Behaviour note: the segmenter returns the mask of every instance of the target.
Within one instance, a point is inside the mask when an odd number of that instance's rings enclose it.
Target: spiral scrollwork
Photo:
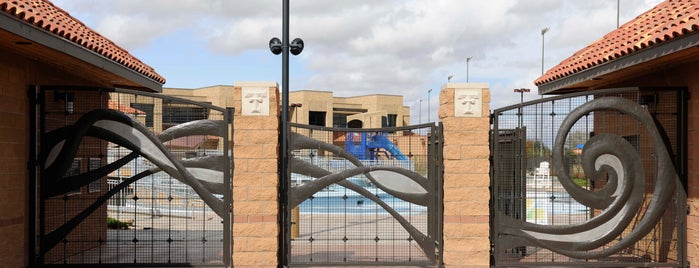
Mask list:
[[[562,186],[572,198],[581,204],[602,212],[585,222],[567,225],[543,225],[516,220],[500,214],[504,225],[500,236],[509,237],[509,246],[536,245],[573,258],[588,259],[607,257],[633,245],[649,233],[661,219],[666,209],[670,204],[679,184],[679,179],[673,164],[669,150],[666,146],[664,132],[657,126],[653,117],[640,105],[630,100],[619,97],[602,97],[588,102],[571,111],[561,124],[553,145],[552,155],[554,172]],[[569,133],[578,120],[596,110],[616,111],[632,117],[643,125],[653,143],[657,164],[657,172],[651,201],[645,200],[645,192],[646,178],[639,153],[630,143],[620,136],[612,134],[598,134],[586,141],[582,154],[582,166],[586,177],[594,181],[607,175],[607,183],[599,189],[585,189],[575,184],[569,174],[565,159],[564,144]],[[623,234],[623,239],[617,239]],[[632,221],[636,222],[630,227]]]

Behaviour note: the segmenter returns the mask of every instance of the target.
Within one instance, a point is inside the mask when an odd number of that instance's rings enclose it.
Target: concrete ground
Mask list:
[[[194,265],[223,265],[223,226],[220,218],[213,213],[197,214],[194,219],[186,218],[155,216],[140,214],[121,213],[117,214],[112,213],[108,216],[133,223],[127,230],[108,230],[107,238],[104,242],[90,241],[95,245],[94,249],[63,259],[60,245],[47,255],[47,262],[71,264],[99,263],[108,264],[129,264],[136,263],[165,264],[184,263]],[[337,265],[346,266],[349,262],[368,265],[377,264],[400,267],[419,266],[423,267],[430,262],[420,247],[396,221],[389,214],[374,214],[370,215],[356,214],[301,214],[299,235],[291,240],[291,260],[295,267],[323,264],[331,266]],[[426,214],[408,217],[422,233],[426,233]]]

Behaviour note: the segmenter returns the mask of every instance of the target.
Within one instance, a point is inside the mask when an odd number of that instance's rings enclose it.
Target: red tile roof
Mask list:
[[[122,112],[126,114],[139,115],[145,115],[146,113],[144,111],[130,107],[125,105],[119,104],[113,100],[109,100],[108,103],[108,108],[113,110],[117,110]]]
[[[650,47],[699,31],[699,0],[668,0],[663,2],[641,15],[623,25],[564,60],[559,64],[548,71],[534,82],[538,86],[545,84],[620,58]]]
[[[162,84],[165,84],[165,79],[160,75],[151,67],[142,62],[127,51],[88,27],[64,10],[54,5],[48,0],[0,0],[0,12],[4,12],[16,17],[28,23],[68,40],[85,48],[100,54],[109,59],[150,78]]]

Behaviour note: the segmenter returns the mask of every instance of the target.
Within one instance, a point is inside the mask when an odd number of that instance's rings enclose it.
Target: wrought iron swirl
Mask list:
[[[42,147],[45,169],[42,178],[42,198],[49,198],[65,194],[102,178],[140,156],[146,158],[156,166],[133,176],[123,181],[98,198],[95,202],[59,227],[47,234],[42,242],[42,251],[47,252],[62,240],[81,222],[113,196],[126,187],[140,179],[162,171],[190,186],[215,213],[222,217],[226,216],[228,212],[227,206],[215,194],[224,194],[228,189],[224,183],[224,174],[229,158],[222,156],[203,156],[180,161],[169,152],[163,143],[177,138],[198,135],[213,135],[226,138],[227,127],[224,121],[212,120],[200,120],[188,122],[169,128],[158,135],[154,134],[144,125],[119,111],[98,109],[88,112],[79,118],[74,124],[57,129],[46,134]],[[88,172],[72,176],[64,177],[79,149],[80,144],[84,137],[95,137],[119,145],[133,152],[109,164]]]
[[[433,261],[436,259],[435,250],[436,246],[434,240],[427,235],[422,233],[394,209],[368,190],[347,180],[348,178],[358,175],[363,175],[381,190],[405,201],[420,205],[425,206],[432,195],[426,178],[417,173],[407,169],[396,167],[383,167],[379,166],[369,167],[365,166],[353,155],[340,147],[310,138],[297,133],[290,133],[290,150],[309,149],[321,149],[331,153],[336,157],[344,158],[356,167],[335,173],[295,157],[291,158],[290,166],[291,172],[312,177],[316,179],[290,189],[289,198],[289,207],[297,206],[317,192],[333,184],[337,184],[355,192],[374,202],[381,207],[395,219],[410,235],[417,243],[429,259]],[[396,182],[403,185],[410,185],[409,189],[395,187]]]
[[[578,202],[593,209],[602,210],[600,214],[583,223],[568,225],[543,225],[516,220],[501,213],[497,216],[505,221],[500,235],[509,238],[504,240],[506,248],[533,244],[573,258],[588,259],[607,257],[629,247],[644,237],[654,228],[670,205],[679,184],[679,179],[666,144],[665,133],[656,125],[655,121],[645,108],[630,100],[618,97],[602,97],[583,104],[572,111],[563,121],[556,136],[552,153],[554,170],[563,188]],[[567,136],[578,120],[596,110],[607,110],[616,111],[631,116],[643,125],[652,140],[657,163],[657,172],[651,201],[644,206],[646,177],[639,154],[630,143],[621,137],[610,134],[599,134],[586,141],[582,154],[582,164],[586,178],[596,179],[604,174],[608,174],[608,183],[600,189],[584,189],[575,184],[568,174],[568,169],[564,161],[564,145]],[[638,220],[633,226],[629,225],[634,219]],[[623,233],[623,240],[617,238]]]

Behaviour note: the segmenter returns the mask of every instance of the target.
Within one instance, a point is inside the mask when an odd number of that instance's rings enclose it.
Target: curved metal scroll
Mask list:
[[[514,219],[501,213],[497,216],[502,220],[501,239],[506,249],[523,245],[536,245],[573,258],[588,259],[607,257],[633,245],[650,232],[659,221],[672,199],[680,182],[668,149],[665,145],[664,132],[658,129],[653,118],[643,107],[632,101],[618,97],[603,97],[586,103],[571,111],[561,124],[555,140],[553,151],[553,167],[562,186],[577,202],[594,209],[603,210],[600,214],[583,223],[568,225],[541,225]],[[619,136],[608,134],[598,134],[586,142],[582,154],[583,171],[588,178],[597,178],[605,174],[609,175],[608,182],[602,189],[588,190],[577,186],[569,176],[564,160],[564,145],[566,137],[575,123],[584,116],[595,110],[613,110],[632,116],[644,126],[653,141],[655,154],[657,158],[657,177],[651,200],[642,216],[638,215],[644,202],[645,184],[645,177],[640,157],[631,144]],[[629,231],[631,221],[635,218],[637,221]],[[623,233],[623,239],[613,242]]]
[[[65,223],[45,236],[42,246],[44,251],[48,251],[61,241],[81,222],[113,196],[130,184],[144,177],[163,171],[191,187],[213,211],[224,219],[228,212],[227,205],[213,194],[225,195],[228,188],[224,183],[224,174],[229,158],[224,156],[204,156],[180,161],[166,149],[163,143],[180,137],[196,135],[212,135],[227,138],[227,127],[225,121],[207,120],[197,120],[171,127],[156,136],[145,126],[119,111],[111,110],[94,110],[84,115],[73,124],[47,133],[42,147],[45,153],[45,169],[42,179],[42,198],[48,198],[65,194],[102,178],[111,172],[118,169],[137,157],[142,156],[154,163],[156,167],[142,172],[124,181],[97,199],[94,203]],[[78,150],[82,139],[87,136],[98,138],[125,147],[133,152],[114,162],[94,170],[74,176],[64,177]]]
[[[334,173],[295,157],[291,159],[290,166],[291,172],[317,178],[302,185],[291,188],[289,194],[289,207],[295,207],[319,191],[333,184],[338,184],[367,198],[379,205],[391,215],[410,235],[417,243],[428,258],[432,261],[436,260],[435,243],[428,235],[422,233],[395,210],[369,191],[347,180],[350,177],[362,174],[381,190],[405,201],[419,205],[426,206],[432,195],[429,190],[427,179],[413,171],[397,167],[368,167],[363,165],[355,156],[339,147],[326,143],[295,133],[290,134],[290,150],[307,149],[321,149],[332,153],[337,157],[341,157],[352,163],[355,167],[338,173]]]

